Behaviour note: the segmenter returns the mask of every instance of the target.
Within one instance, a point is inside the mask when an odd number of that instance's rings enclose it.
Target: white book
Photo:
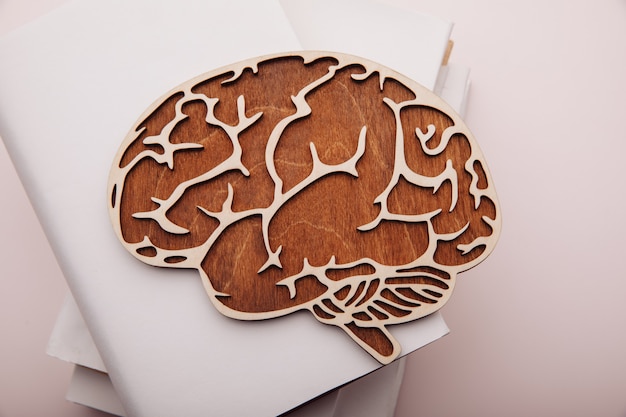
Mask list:
[[[136,416],[183,415],[276,415],[293,408],[329,390],[375,370],[381,366],[345,336],[302,313],[258,323],[242,323],[221,316],[209,303],[197,275],[191,271],[180,272],[173,280],[171,272],[147,267],[128,256],[118,243],[109,223],[106,206],[106,181],[113,156],[136,116],[165,91],[196,75],[232,62],[268,53],[302,48],[279,2],[268,0],[150,2],[146,0],[98,2],[88,0],[72,2],[34,23],[0,39],[0,132],[22,181],[128,415]],[[437,314],[393,329],[406,354],[447,333],[441,316]],[[433,45],[445,45],[451,25],[441,21],[441,30],[433,33]],[[425,62],[441,62],[442,49],[419,54]]]
[[[47,354],[76,365],[67,394],[68,400],[117,415],[124,415],[123,407],[111,383],[96,346],[71,296],[68,295],[59,314],[48,344]],[[336,417],[343,415],[358,415],[362,417],[392,417],[404,370],[405,361],[399,361],[356,380],[321,397],[312,401],[290,413],[288,417],[321,416]],[[442,65],[434,91],[463,116],[469,87],[469,69],[460,65]]]

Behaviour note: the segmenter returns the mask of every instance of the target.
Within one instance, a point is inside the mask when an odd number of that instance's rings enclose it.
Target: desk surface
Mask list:
[[[392,0],[399,4],[455,21],[455,46],[451,60],[472,68],[472,84],[466,121],[482,146],[498,189],[504,218],[503,235],[494,253],[484,264],[460,277],[458,287],[443,312],[452,334],[411,355],[395,416],[585,415],[624,416],[626,411],[623,389],[626,384],[626,308],[623,301],[626,290],[622,261],[626,230],[623,155],[626,150],[626,135],[622,127],[626,89],[626,2],[619,0],[596,2],[556,0],[546,3],[476,1]],[[5,343],[0,344],[0,416],[90,416],[103,415],[63,400],[72,367],[44,355],[46,342],[67,288],[4,149],[0,146],[0,189],[4,197],[0,227],[0,325]],[[59,0],[20,1],[10,0],[0,3],[0,35],[63,2]]]

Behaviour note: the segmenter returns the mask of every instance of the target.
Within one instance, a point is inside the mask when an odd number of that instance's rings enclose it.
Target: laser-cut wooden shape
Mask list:
[[[343,54],[316,52],[300,52],[252,59],[204,74],[179,86],[157,101],[143,114],[124,141],[114,161],[109,180],[110,216],[118,237],[129,252],[147,264],[162,267],[198,269],[212,303],[223,315],[244,320],[268,319],[307,309],[322,323],[336,325],[381,363],[390,363],[402,350],[387,326],[418,319],[436,311],[450,298],[457,274],[478,264],[492,251],[501,229],[497,198],[487,166],[473,136],[453,110],[432,92],[394,71],[367,60]]]

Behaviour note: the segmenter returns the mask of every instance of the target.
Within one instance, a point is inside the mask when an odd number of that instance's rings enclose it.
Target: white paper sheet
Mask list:
[[[434,89],[439,70],[444,56],[452,28],[451,23],[429,15],[412,13],[406,10],[368,0],[280,0],[282,5],[303,48],[344,52],[367,58],[400,72],[430,89]]]
[[[107,372],[106,368],[92,337],[90,332],[84,321],[72,296],[68,294],[65,299],[56,321],[48,342],[46,353],[55,358],[105,373]]]
[[[66,399],[72,402],[100,410],[116,416],[125,416],[126,414],[117,394],[107,374],[82,366],[76,365],[73,372],[67,392]]]

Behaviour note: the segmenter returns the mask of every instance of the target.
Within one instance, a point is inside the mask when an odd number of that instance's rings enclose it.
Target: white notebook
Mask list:
[[[156,3],[145,0],[100,2],[87,0],[71,2],[45,17],[0,39],[0,133],[10,154],[128,415],[136,416],[199,415],[277,415],[327,391],[377,369],[380,365],[338,330],[321,325],[305,313],[263,322],[243,323],[221,316],[210,303],[194,271],[170,272],[144,266],[125,253],[109,226],[106,201],[106,181],[112,158],[135,118],[163,92],[198,74],[245,58],[276,52],[306,48],[277,0],[164,1]],[[442,317],[438,314],[392,329],[406,354],[447,333]],[[435,80],[451,27],[441,20],[423,33],[415,26],[415,38],[431,37],[427,51],[415,51],[424,65],[432,68],[430,83]],[[411,36],[388,40],[413,44]],[[371,12],[378,7],[366,2],[358,2]],[[432,88],[425,79],[404,73]],[[373,52],[368,58],[379,60]]]

